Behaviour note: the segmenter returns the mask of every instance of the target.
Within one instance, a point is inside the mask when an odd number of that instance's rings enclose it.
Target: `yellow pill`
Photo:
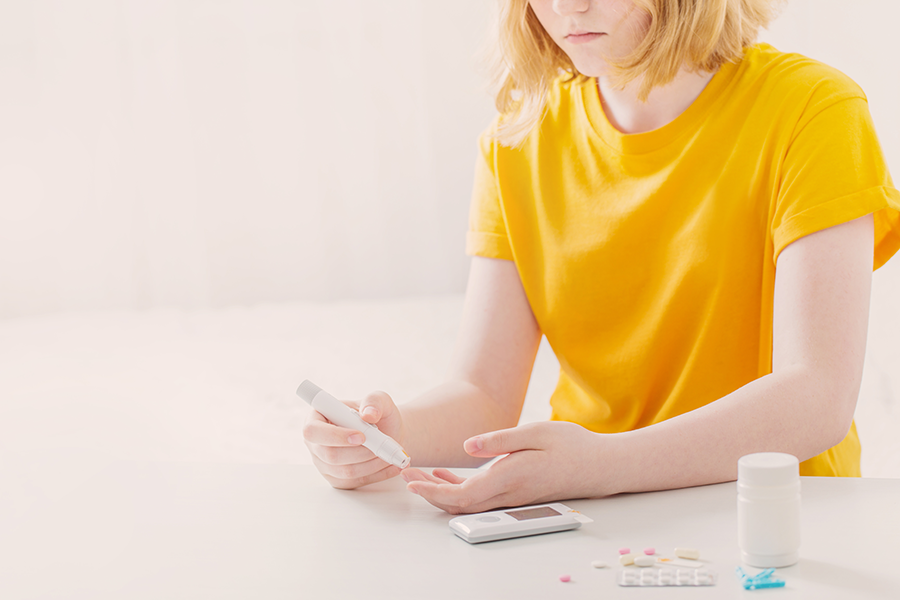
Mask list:
[[[685,559],[699,560],[700,556],[699,550],[691,548],[675,548],[674,552],[677,557]]]

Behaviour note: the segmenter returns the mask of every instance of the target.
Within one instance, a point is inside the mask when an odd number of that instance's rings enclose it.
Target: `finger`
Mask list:
[[[445,502],[440,496],[431,492],[435,488],[429,487],[435,485],[428,483],[415,486],[408,486],[408,488],[413,487],[417,489],[409,490],[420,495],[427,501],[434,506],[451,514],[476,513],[491,510],[495,508],[513,505],[508,499],[508,494],[506,493],[480,500],[471,505],[463,506],[459,504]],[[457,484],[443,484],[450,486]]]
[[[382,420],[387,420],[393,418],[396,410],[396,406],[391,397],[386,392],[380,391],[376,391],[367,395],[359,404],[359,412],[361,417],[367,422],[375,424]]]
[[[445,482],[417,468],[406,468],[401,473],[402,478],[408,483],[414,481],[429,481],[435,483],[443,483]]]
[[[346,465],[365,462],[372,459],[374,455],[369,449],[362,446],[350,447],[326,446],[317,444],[307,443],[310,453],[325,463],[332,465]]]
[[[436,477],[453,484],[460,484],[466,481],[466,478],[458,476],[446,469],[439,468],[433,470],[433,475]]]
[[[354,489],[382,481],[397,476],[400,472],[400,468],[393,465],[387,465],[386,467],[373,473],[354,480],[341,479],[330,476],[323,473],[323,476],[330,485],[337,489]]]
[[[457,484],[449,483],[437,484],[433,482],[420,481],[409,483],[406,487],[411,491],[420,495],[433,504],[453,514],[479,512],[495,507],[519,505],[530,498],[538,498],[541,494],[536,490],[530,489],[527,484],[534,470],[535,452],[521,451],[501,459],[489,470],[480,473]],[[441,474],[454,475],[445,469],[440,469]]]
[[[362,479],[384,469],[389,464],[384,461],[376,457],[366,461],[358,463],[343,465],[333,465],[325,462],[313,455],[312,457],[313,463],[322,475],[331,477],[337,480],[353,481]]]
[[[481,434],[468,439],[464,443],[464,450],[472,456],[483,457],[493,457],[523,450],[535,450],[543,448],[541,430],[533,424],[528,424],[512,428]]]
[[[329,422],[322,414],[317,411],[313,409],[309,411],[309,418],[312,419],[324,421]],[[359,402],[355,401],[340,401],[350,408],[358,411],[359,406]]]
[[[365,440],[365,435],[359,431],[335,425],[329,422],[317,412],[313,411],[311,417],[304,425],[302,432],[303,437],[307,442],[326,446],[343,447],[360,446]]]
[[[406,468],[400,474],[407,483],[414,481],[424,481],[439,484],[447,483],[447,480],[415,468]],[[460,480],[451,483],[460,483],[465,480],[461,477]]]
[[[311,409],[308,414],[307,421],[317,421],[328,422],[322,414],[315,410]]]
[[[411,491],[420,495],[433,504],[451,508],[446,510],[452,513],[477,511],[479,507],[491,499],[505,492],[506,487],[502,476],[496,476],[490,471],[485,471],[460,483],[421,481],[410,482],[406,487]]]

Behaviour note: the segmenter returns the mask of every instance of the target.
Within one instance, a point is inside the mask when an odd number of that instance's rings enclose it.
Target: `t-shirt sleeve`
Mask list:
[[[469,228],[466,240],[466,253],[475,256],[512,260],[513,256],[502,211],[500,194],[494,169],[493,148],[496,143],[488,131],[479,138],[479,153],[475,169],[474,183],[469,216]]]
[[[900,193],[893,185],[877,138],[865,98],[861,96],[844,96],[800,119],[785,155],[772,225],[775,261],[786,246],[804,236],[869,214],[874,214],[875,229],[874,268],[882,266],[900,247]]]

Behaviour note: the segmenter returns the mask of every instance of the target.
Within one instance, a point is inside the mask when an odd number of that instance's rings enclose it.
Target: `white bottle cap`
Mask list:
[[[784,486],[799,482],[799,461],[795,456],[784,453],[767,452],[747,455],[740,458],[738,464],[738,482],[743,485],[758,486]]]

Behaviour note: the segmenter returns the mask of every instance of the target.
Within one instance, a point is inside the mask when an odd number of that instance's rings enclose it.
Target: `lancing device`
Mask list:
[[[357,430],[364,434],[365,438],[363,445],[383,460],[401,468],[406,468],[411,462],[410,457],[396,441],[383,433],[374,425],[363,420],[357,411],[350,408],[308,380],[304,380],[295,392],[315,410],[320,413],[333,423],[345,428]]]

